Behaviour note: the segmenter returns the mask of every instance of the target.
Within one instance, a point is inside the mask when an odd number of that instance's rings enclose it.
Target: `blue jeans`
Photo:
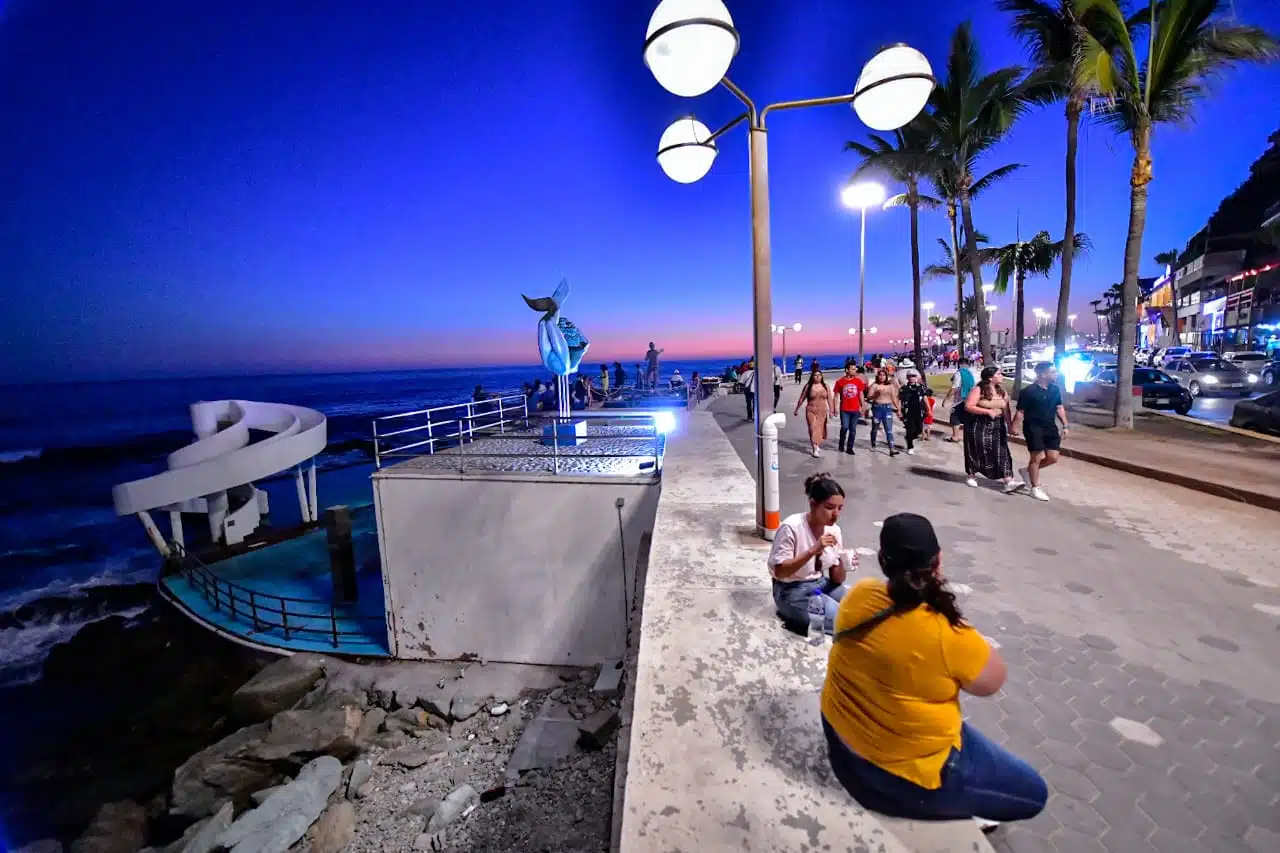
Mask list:
[[[861,419],[861,413],[857,411],[840,411],[841,424],[839,436],[839,450],[843,451],[847,448],[851,451],[856,437],[856,431]]]
[[[942,770],[940,789],[926,789],[885,770],[857,755],[841,740],[824,717],[823,726],[827,739],[830,763],[835,776],[855,800],[868,810],[890,816],[919,820],[956,820],[978,817],[1001,822],[1028,819],[1043,811],[1048,795],[1046,783],[1035,769],[988,739],[967,723],[962,725],[961,748],[952,750]]]
[[[893,424],[894,410],[891,404],[876,404],[872,406],[871,444],[875,444],[878,427],[883,427],[886,442],[892,451],[893,445]]]
[[[828,634],[832,633],[836,614],[840,602],[847,591],[847,587],[837,584],[825,577],[809,581],[787,582],[773,580],[772,584],[773,596],[778,614],[790,625],[798,630],[802,628],[807,631],[809,602],[815,588],[823,590],[826,611],[825,622],[825,630]]]

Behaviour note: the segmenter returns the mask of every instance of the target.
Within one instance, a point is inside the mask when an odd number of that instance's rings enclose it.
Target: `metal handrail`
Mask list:
[[[495,430],[505,435],[507,428],[528,423],[527,398],[523,395],[508,395],[491,399],[438,406],[414,411],[381,416],[374,419],[372,427],[375,459],[375,466],[380,469],[383,457],[395,455],[403,456],[405,451],[426,447],[425,451],[408,455],[434,454],[438,445],[447,446],[472,439],[476,435]],[[379,432],[378,423],[400,420],[411,417],[425,417],[425,423],[393,430]],[[426,438],[408,443],[391,443],[387,440],[418,433],[426,430]],[[456,426],[458,430],[437,435],[437,429]]]
[[[658,430],[655,410],[601,410],[576,410],[567,418],[548,412],[533,412],[520,419],[521,430],[511,433],[482,429],[468,430],[465,422],[460,419],[449,425],[456,428],[448,437],[456,440],[449,445],[457,447],[458,470],[465,472],[468,460],[551,458],[551,473],[560,474],[562,458],[595,458],[602,459],[644,457],[652,458],[654,471],[661,472],[665,436]],[[587,444],[606,440],[612,442],[644,442],[647,446],[638,452],[604,452],[591,449],[562,449],[565,440],[546,442],[545,450],[536,444],[521,452],[496,452],[482,449],[484,440],[515,437],[533,440],[544,438],[538,428],[545,424],[569,423],[573,421],[602,422],[634,422],[635,434],[585,435],[582,440]],[[380,465],[385,460],[397,461],[427,455],[435,455],[448,447],[437,447],[435,443],[419,442],[391,448],[376,446]],[[446,422],[432,422],[432,426],[444,426]],[[426,451],[417,449],[425,445]]]
[[[287,642],[294,633],[327,635],[333,648],[338,648],[342,636],[367,636],[363,629],[339,630],[339,622],[375,623],[384,624],[383,617],[340,615],[333,600],[315,599],[275,595],[252,589],[220,577],[206,564],[175,541],[169,543],[176,565],[186,581],[217,611],[227,609],[232,619],[240,619],[247,613],[255,632],[264,629],[281,629]],[[304,612],[297,607],[290,611],[289,603],[308,606],[325,612]],[[323,620],[327,627],[315,627],[305,624],[306,620]],[[289,624],[291,618],[304,624]],[[279,616],[278,621],[272,621],[272,616]]]

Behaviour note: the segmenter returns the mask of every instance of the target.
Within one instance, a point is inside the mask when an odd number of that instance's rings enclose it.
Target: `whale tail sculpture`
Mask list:
[[[553,294],[548,297],[532,298],[522,295],[525,302],[531,309],[544,313],[538,324],[538,347],[543,364],[557,377],[564,377],[576,373],[589,346],[589,342],[572,322],[560,316],[560,309],[569,296],[569,285],[567,279],[562,279]]]

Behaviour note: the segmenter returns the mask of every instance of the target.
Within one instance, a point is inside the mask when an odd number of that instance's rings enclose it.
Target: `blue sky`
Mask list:
[[[641,62],[641,44],[652,3],[617,0],[444,0],[376,3],[212,2],[9,0],[0,20],[0,382],[535,360],[534,316],[519,294],[546,295],[564,275],[574,287],[565,311],[593,341],[593,358],[636,358],[652,338],[674,355],[729,355],[749,350],[751,266],[745,133],[728,135],[710,175],[689,187],[667,181],[655,163],[656,141],[668,122],[691,110],[713,127],[735,114],[737,103],[721,89],[688,103],[661,90]],[[988,67],[1021,61],[1020,49],[988,0],[917,0],[908,15],[892,4],[728,0],[743,41],[730,75],[759,102],[848,92],[864,62],[887,42],[908,41],[941,69],[953,25],[971,18]],[[857,222],[837,204],[839,187],[856,164],[842,143],[867,133],[849,108],[835,107],[780,114],[770,124],[775,320],[806,324],[789,349],[837,350],[856,315]],[[1159,128],[1144,257],[1182,245],[1245,174],[1280,116],[1280,67],[1233,72],[1188,128]],[[1055,107],[1024,119],[987,163],[1023,162],[1027,167],[976,203],[976,224],[998,242],[1012,241],[1017,217],[1024,232],[1062,229],[1063,112]],[[1081,136],[1079,227],[1093,238],[1095,250],[1076,267],[1073,304],[1080,311],[1120,274],[1127,210],[1128,142],[1091,126]],[[868,225],[868,318],[885,340],[910,331],[910,269],[905,210],[873,213]],[[1234,0],[1238,18],[1280,32],[1280,3]],[[929,214],[922,220],[923,264],[935,260],[946,218]],[[1057,274],[1032,283],[1026,304],[1051,306]],[[950,306],[946,281],[927,286],[925,297]]]

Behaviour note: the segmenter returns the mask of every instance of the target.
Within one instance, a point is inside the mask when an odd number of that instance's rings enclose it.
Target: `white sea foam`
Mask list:
[[[0,464],[20,462],[20,461],[39,458],[43,452],[41,448],[31,448],[29,449],[23,449],[0,451]]]
[[[157,574],[156,562],[145,559],[155,554],[151,548],[134,548],[111,556],[101,561],[102,569],[89,578],[81,580],[54,580],[40,587],[19,590],[0,596],[0,613],[10,612],[30,602],[45,598],[74,596],[101,587],[153,582]],[[0,661],[4,656],[0,650]]]
[[[131,620],[147,611],[147,606],[139,606],[93,619],[65,619],[60,616],[45,623],[25,627],[0,629],[0,687],[9,687],[32,682],[40,677],[43,661],[54,646],[69,640],[86,625],[117,614]]]

